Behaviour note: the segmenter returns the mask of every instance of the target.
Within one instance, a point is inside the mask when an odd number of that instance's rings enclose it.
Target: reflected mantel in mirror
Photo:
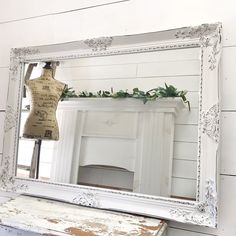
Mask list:
[[[1,174],[1,182],[2,188],[12,191],[56,199],[94,207],[130,212],[184,222],[215,227],[217,211],[216,198],[216,168],[219,131],[218,71],[221,48],[221,24],[205,24],[204,25],[135,35],[97,38],[62,44],[13,49],[11,57],[9,95],[6,114],[3,163]]]

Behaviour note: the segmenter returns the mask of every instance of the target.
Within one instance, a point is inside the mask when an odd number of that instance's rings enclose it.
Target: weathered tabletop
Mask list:
[[[142,236],[165,235],[166,225],[162,220],[155,219],[108,211],[89,208],[50,200],[20,195],[6,202],[1,204],[0,211],[0,220],[2,225],[9,226],[23,230],[39,233],[46,236],[66,236],[70,235],[79,236],[111,236],[115,235]]]

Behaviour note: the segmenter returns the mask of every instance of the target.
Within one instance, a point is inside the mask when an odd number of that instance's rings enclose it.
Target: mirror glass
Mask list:
[[[92,97],[66,98],[58,103],[56,115],[58,124],[59,136],[50,140],[52,134],[46,131],[45,138],[37,138],[24,135],[30,112],[37,116],[40,122],[46,119],[49,110],[40,110],[39,104],[36,110],[30,102],[43,104],[49,109],[51,104],[56,107],[58,99],[49,95],[56,88],[51,84],[43,88],[42,94],[34,101],[37,91],[33,94],[23,89],[16,175],[22,178],[33,178],[47,181],[90,186],[167,197],[196,200],[197,159],[199,92],[200,64],[200,49],[196,47],[121,55],[92,57],[60,61],[54,74],[54,80],[66,84],[69,90],[81,95],[91,93],[96,94],[100,91],[108,91],[112,94],[122,91],[132,94],[134,87],[146,92],[153,89],[172,85],[179,91],[187,91],[186,97],[190,104],[190,111],[187,103],[180,98],[159,98],[154,101],[146,101],[142,99],[128,98],[106,98]],[[26,85],[42,75],[45,63],[33,62],[37,64],[29,75],[29,64],[25,64],[25,79],[28,75]],[[44,104],[49,101],[53,102],[46,106]]]

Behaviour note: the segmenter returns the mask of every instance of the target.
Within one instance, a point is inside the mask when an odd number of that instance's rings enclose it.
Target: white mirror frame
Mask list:
[[[187,27],[165,31],[125,36],[108,37],[104,37],[61,44],[31,47],[15,48],[11,50],[10,65],[10,78],[4,130],[4,146],[0,172],[0,187],[7,191],[13,191],[19,193],[50,198],[87,206],[93,207],[134,213],[188,223],[212,227],[216,227],[217,223],[217,164],[219,140],[219,121],[220,117],[219,98],[219,87],[218,83],[220,54],[221,54],[221,23],[214,24],[206,24],[194,27]],[[15,177],[17,154],[18,138],[23,81],[24,63],[30,62],[47,61],[51,60],[56,61],[86,57],[93,57],[126,54],[185,48],[191,47],[199,47],[201,58],[200,62],[199,107],[199,116],[197,169],[197,188],[196,201],[181,200],[173,198],[167,198],[120,191],[83,186],[49,182]]]

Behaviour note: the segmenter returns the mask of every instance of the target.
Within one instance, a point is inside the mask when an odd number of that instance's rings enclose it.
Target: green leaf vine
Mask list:
[[[115,98],[131,98],[143,100],[144,104],[145,104],[149,101],[154,101],[158,98],[171,97],[178,97],[182,98],[183,102],[188,104],[189,111],[190,109],[190,103],[187,99],[186,97],[187,91],[185,90],[179,91],[172,85],[167,85],[165,82],[165,87],[161,87],[153,88],[147,91],[143,91],[138,88],[133,88],[133,92],[131,93],[127,91],[129,90],[120,90],[117,92],[113,92],[112,88],[111,91],[101,90],[95,93],[92,92],[82,91],[77,94],[73,88],[65,88],[62,94],[61,98],[62,102],[65,98],[73,98],[77,97],[90,98],[108,98],[106,97]]]

